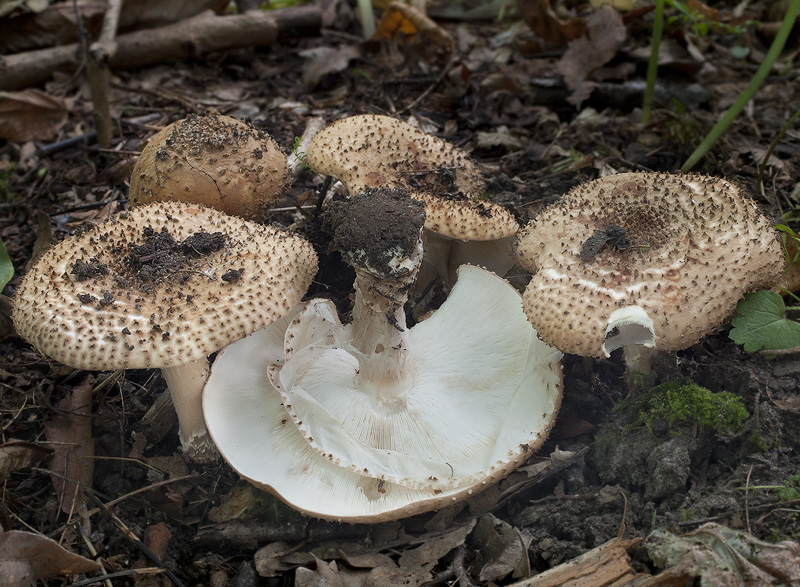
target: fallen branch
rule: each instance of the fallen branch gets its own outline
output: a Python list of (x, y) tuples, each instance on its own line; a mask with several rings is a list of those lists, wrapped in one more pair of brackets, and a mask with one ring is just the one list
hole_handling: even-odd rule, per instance
[(93, 106), (98, 142), (100, 148), (110, 148), (112, 133), (110, 109), (110, 81), (111, 75), (108, 63), (115, 53), (117, 45), (115, 40), (122, 6), (122, 0), (108, 0), (107, 7), (99, 39), (88, 48), (86, 58), (86, 65)]
[[(216, 51), (236, 49), (253, 46), (265, 46), (275, 43), (279, 36), (317, 34), (321, 25), (321, 11), (316, 7), (299, 7), (276, 10), (269, 12), (253, 11), (238, 15), (218, 16), (208, 11), (186, 20), (162, 27), (144, 30), (118, 36), (116, 51), (110, 58), (108, 63), (111, 69), (127, 69), (148, 66), (170, 60), (184, 60)], [(36, 85), (47, 80), (56, 70), (76, 71), (80, 65), (79, 44), (72, 44), (0, 57), (0, 90), (16, 90)]]

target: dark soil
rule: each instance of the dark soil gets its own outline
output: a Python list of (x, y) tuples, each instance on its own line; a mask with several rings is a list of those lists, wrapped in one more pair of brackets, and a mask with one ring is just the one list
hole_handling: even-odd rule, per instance
[(369, 189), (362, 194), (355, 194), (349, 197), (334, 199), (325, 215), (335, 247), (353, 267), (365, 268), (378, 276), (391, 277), (395, 271), (391, 263), (393, 259), (412, 257), (418, 245), (425, 219), (424, 204), (410, 198), (404, 190)]
[[(94, 471), (85, 501), (58, 498), (46, 461), (11, 472), (4, 481), (0, 520), (4, 529), (29, 529), (54, 538), (77, 553), (88, 554), (76, 520), (110, 571), (166, 565), (184, 585), (281, 585), (321, 578), (331, 567), (315, 560), (338, 561), (338, 573), (375, 572), (390, 559), (409, 572), (373, 584), (490, 584), (505, 584), (563, 563), (617, 536), (644, 537), (657, 528), (686, 533), (711, 520), (771, 541), (800, 538), (797, 502), (781, 500), (774, 490), (800, 471), (800, 359), (746, 352), (728, 339), (726, 324), (693, 347), (657, 357), (652, 374), (628, 392), (621, 354), (600, 361), (567, 355), (564, 360), (565, 394), (555, 430), (529, 466), (464, 505), (370, 528), (309, 520), (240, 480), (225, 463), (188, 463), (180, 453), (175, 417), (164, 403), (165, 382), (154, 370), (95, 374), (91, 432), (95, 448)], [(144, 139), (170, 122), (208, 109), (251, 120), (289, 152), (312, 115), (330, 122), (347, 115), (378, 112), (416, 121), (422, 127), (469, 151), (487, 179), (492, 200), (510, 208), (522, 223), (577, 184), (611, 172), (639, 170), (675, 171), (746, 85), (770, 43), (754, 26), (741, 37), (715, 29), (702, 36), (681, 20), (669, 25), (667, 40), (672, 51), (659, 71), (660, 93), (651, 124), (640, 125), (640, 106), (652, 20), (647, 14), (626, 24), (628, 38), (614, 59), (588, 76), (595, 89), (576, 107), (556, 66), (565, 48), (545, 44), (515, 17), (498, 22), (436, 19), (456, 39), (452, 53), (424, 39), (360, 43), (352, 6), (331, 1), (323, 34), (312, 38), (286, 38), (271, 46), (115, 74), (112, 101), (119, 126), (111, 151), (89, 141), (43, 153), (46, 142), (0, 144), (0, 233), (18, 273), (2, 292), (11, 298), (30, 260), (50, 243), (126, 208), (130, 170)], [(800, 136), (792, 129), (778, 144), (760, 187), (757, 174), (767, 148), (796, 108), (787, 97), (800, 95), (800, 70), (790, 61), (774, 74), (695, 171), (729, 178), (748, 188), (773, 221), (796, 207)], [(45, 424), (65, 410), (56, 406), (87, 376), (42, 356), (13, 334), (0, 341), (0, 425), (3, 439), (46, 444)], [(320, 271), (308, 296), (330, 297), (344, 314), (348, 309), (354, 273), (330, 247), (331, 233), (320, 220), (323, 178), (301, 169), (288, 194), (265, 219), (303, 231), (320, 251)], [(690, 418), (670, 423), (648, 419), (648, 397), (653, 385), (683, 379), (738, 396), (750, 416), (738, 430), (721, 433)], [(58, 76), (46, 89), (71, 102), (67, 124), (50, 143), (86, 132), (94, 126), (83, 78)], [(359, 55), (346, 66), (319, 69), (306, 50), (340, 51), (357, 46)], [(154, 251), (134, 251), (138, 266), (151, 265), (150, 254), (186, 255), (175, 243), (153, 242)], [(88, 259), (70, 269), (85, 280), (108, 269)], [(769, 2), (754, 2), (748, 8), (754, 20), (768, 21)], [(170, 579), (161, 574), (139, 577), (139, 585), (170, 585)], [(421, 572), (402, 555), (415, 552), (432, 563)], [(637, 569), (655, 571), (643, 548), (634, 555)], [(598, 245), (622, 247), (622, 237), (604, 233)], [(729, 48), (740, 43), (751, 50), (748, 58), (734, 59)], [(736, 2), (718, 2), (713, 6), (729, 14)], [(161, 558), (158, 562), (131, 537), (136, 536)], [(205, 254), (205, 243), (192, 242), (187, 249)], [(524, 285), (526, 275), (513, 275), (513, 282)], [(118, 506), (101, 506), (124, 496)], [(134, 584), (131, 577), (112, 584)]]

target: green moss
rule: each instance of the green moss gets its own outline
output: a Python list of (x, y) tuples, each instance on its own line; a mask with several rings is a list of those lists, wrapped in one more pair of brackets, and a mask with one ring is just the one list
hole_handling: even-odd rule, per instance
[(792, 475), (785, 480), (782, 487), (777, 487), (777, 493), (781, 500), (790, 501), (795, 501), (800, 499), (800, 470), (797, 474)]
[(769, 448), (766, 442), (762, 436), (759, 430), (757, 428), (752, 431), (747, 440), (749, 444), (752, 448), (754, 452), (766, 452)]
[(664, 419), (671, 428), (696, 424), (700, 427), (714, 430), (717, 434), (724, 435), (734, 432), (742, 426), (749, 416), (745, 406), (739, 398), (728, 392), (715, 393), (689, 380), (677, 380), (658, 385), (652, 389), (644, 418), (649, 425), (656, 419)]

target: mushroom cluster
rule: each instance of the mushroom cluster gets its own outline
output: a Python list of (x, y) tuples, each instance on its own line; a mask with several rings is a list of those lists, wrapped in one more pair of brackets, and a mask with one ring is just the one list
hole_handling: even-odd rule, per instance
[(534, 274), (524, 294), (525, 312), (543, 340), (564, 352), (587, 356), (608, 356), (616, 348), (641, 346), (670, 351), (683, 349), (696, 343), (731, 314), (744, 292), (775, 283), (785, 264), (776, 231), (750, 198), (737, 186), (723, 179), (696, 175), (677, 175), (662, 173), (622, 173), (579, 185), (524, 227), (518, 239), (517, 252), (520, 264)]
[(75, 368), (93, 370), (161, 367), (178, 413), (182, 446), (189, 456), (201, 460), (216, 454), (203, 422), (200, 394), (207, 375), (207, 356), (284, 316), (301, 301), (316, 271), (317, 259), (312, 247), (303, 238), (280, 229), (248, 222), (199, 205), (166, 202), (137, 207), (65, 239), (48, 250), (25, 275), (15, 296), (12, 318), (18, 333), (46, 355)]
[(262, 220), (266, 212), (284, 193), (288, 183), (289, 174), (287, 158), (273, 139), (266, 133), (241, 120), (222, 115), (209, 113), (202, 115), (191, 115), (167, 126), (151, 138), (137, 160), (131, 175), (129, 200), (133, 206), (156, 201), (178, 201), (202, 204), (248, 220)]
[(352, 322), (343, 325), (332, 302), (317, 298), (306, 303), (291, 321), (287, 318), (226, 348), (217, 358), (204, 392), (203, 405), (209, 431), (224, 458), (244, 477), (284, 499), (295, 508), (321, 518), (354, 522), (371, 522), (392, 519), (434, 509), (471, 495), (510, 472), (545, 440), (561, 401), (561, 353), (543, 343), (524, 316), (521, 295), (506, 281), (485, 269), (464, 265), (447, 300), (430, 318), (407, 329), (404, 305), (421, 263), (424, 207), (400, 190), (378, 189), (334, 201), (328, 213), (336, 247), (357, 272)]
[(334, 177), (342, 182), (350, 194), (360, 193), (369, 188), (403, 188), (414, 198), (424, 203), (426, 216), (425, 225), (425, 259), (449, 284), (453, 281), (457, 267), (466, 262), (479, 264), (501, 275), (505, 274), (514, 264), (512, 245), (519, 226), (512, 214), (500, 205), (484, 199), (485, 184), (478, 168), (464, 151), (401, 120), (382, 115), (358, 115), (336, 121), (318, 133), (311, 142), (307, 155), (308, 163), (319, 173)]

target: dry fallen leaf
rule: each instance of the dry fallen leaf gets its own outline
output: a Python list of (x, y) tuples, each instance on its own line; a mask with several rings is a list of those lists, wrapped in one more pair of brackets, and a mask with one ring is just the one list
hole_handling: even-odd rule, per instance
[(312, 570), (305, 567), (298, 567), (295, 573), (295, 587), (346, 587), (345, 583), (340, 575), (336, 561), (332, 561), (328, 563), (320, 559), (315, 556), (316, 569)]
[(587, 24), (583, 19), (575, 17), (567, 21), (559, 19), (552, 8), (550, 0), (517, 0), (518, 8), (525, 22), (535, 34), (545, 40), (558, 45), (563, 45), (581, 36), (586, 32)]
[(21, 441), (10, 441), (0, 445), (0, 482), (5, 481), (14, 471), (31, 466), (48, 456), (52, 451), (46, 447), (33, 443)]
[(754, 587), (768, 585), (800, 585), (800, 544), (787, 540), (774, 544), (761, 541), (746, 532), (734, 530), (714, 523), (709, 523), (701, 526), (693, 532), (680, 536), (676, 536), (663, 529), (655, 530), (647, 539), (646, 544), (649, 554), (658, 567), (665, 569), (658, 577), (680, 578), (685, 581), (698, 577), (703, 585), (724, 585), (732, 587)]
[(329, 74), (342, 72), (348, 68), (352, 60), (362, 57), (361, 47), (357, 45), (347, 45), (338, 47), (322, 47), (301, 51), (300, 56), (310, 60), (304, 65), (302, 75), (303, 87), (309, 91), (315, 88), (324, 77)]
[(441, 27), (423, 13), (412, 6), (398, 2), (391, 2), (383, 13), (381, 18), (372, 37), (374, 39), (388, 39), (397, 41), (402, 38), (412, 41), (421, 36), (431, 40), (440, 45), (447, 46), (452, 43), (452, 37)]
[(557, 68), (562, 75), (567, 86), (573, 92), (568, 101), (578, 106), (589, 96), (596, 85), (586, 79), (596, 69), (610, 61), (617, 53), (624, 43), (626, 36), (626, 29), (621, 17), (611, 6), (603, 6), (589, 17), (587, 30), (585, 35), (570, 42), (567, 50), (557, 64)]
[(54, 451), (49, 463), (49, 469), (55, 473), (51, 477), (58, 496), (61, 508), (65, 513), (70, 514), (86, 499), (82, 491), (82, 487), (91, 487), (94, 467), (94, 441), (92, 436), (91, 413), (92, 390), (94, 378), (90, 376), (73, 389), (72, 394), (60, 402), (56, 407), (63, 412), (56, 415), (45, 424), (45, 436), (52, 445)]
[(63, 575), (77, 574), (100, 570), (101, 564), (69, 552), (47, 537), (23, 531), (13, 531), (3, 532), (0, 527), (0, 587), (33, 587), (38, 579), (48, 579)]
[(397, 562), (397, 567), (385, 566), (373, 568), (368, 575), (368, 584), (387, 585), (418, 585), (431, 580), (433, 576), (431, 571), (446, 555), (459, 546), (463, 545), (467, 537), (475, 525), (476, 519), (470, 519), (467, 523), (453, 527), (444, 532), (430, 533), (424, 536), (424, 542), (418, 547), (403, 551)]
[(0, 92), (0, 137), (15, 142), (24, 142), (34, 140), (48, 140), (54, 138), (67, 121), (67, 110), (63, 101), (36, 89), (29, 89), (17, 92)]
[(479, 579), (483, 582), (499, 581), (512, 573), (515, 579), (530, 576), (530, 566), (527, 549), (531, 541), (531, 536), (527, 531), (521, 532), (506, 522), (495, 517), (490, 512), (480, 518), (469, 538), (469, 544), (477, 553), (476, 562), (480, 567)]

